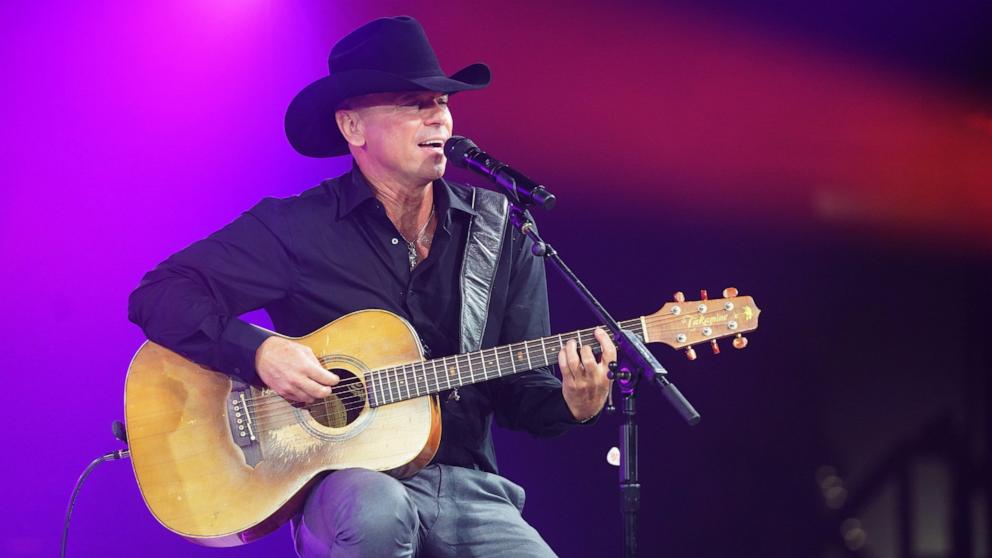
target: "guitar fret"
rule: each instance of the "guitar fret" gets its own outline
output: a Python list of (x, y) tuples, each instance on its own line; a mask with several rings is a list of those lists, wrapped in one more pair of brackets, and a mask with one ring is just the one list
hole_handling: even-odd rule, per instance
[(521, 366), (523, 365), (524, 353), (520, 348), (518, 344), (510, 346), (511, 353), (510, 355), (512, 370), (515, 372), (519, 371)]
[(468, 354), (464, 356), (465, 364), (468, 370), (469, 383), (475, 383), (475, 366), (472, 361), (472, 354)]
[(374, 385), (371, 374), (364, 375), (363, 387), (365, 391), (365, 401), (371, 408), (376, 406), (375, 402)]
[(448, 381), (448, 389), (451, 389), (451, 378), (454, 374), (451, 367), (448, 363), (448, 357), (444, 357), (444, 376)]
[(495, 362), (496, 360), (497, 372), (497, 376), (502, 376), (501, 368), (499, 360), (499, 356), (496, 348), (493, 349), (494, 356)]
[[(527, 357), (528, 366), (531, 371), (533, 368), (530, 355), (530, 350), (528, 346), (528, 342), (526, 341), (522, 344), (524, 344), (524, 351)], [(543, 340), (542, 338), (542, 342), (543, 344)]]
[(390, 402), (395, 402), (397, 399), (393, 392), (394, 386), (393, 377), (393, 373), (392, 373), (394, 369), (391, 368), (386, 370), (384, 373), (386, 380), (386, 385), (389, 392), (388, 395)]
[(541, 346), (542, 361), (546, 363), (548, 362), (546, 345), (545, 344), (545, 340), (542, 336), (542, 338), (540, 338)]
[(434, 382), (433, 391), (438, 390), (439, 386), (439, 380), (437, 374), (437, 367), (436, 360), (430, 360), (434, 376)]
[(374, 406), (379, 406), (382, 398), (381, 394), (377, 392), (377, 388), (379, 387), (379, 383), (376, 379), (379, 373), (370, 373), (367, 380), (368, 386), (372, 388), (372, 397)]

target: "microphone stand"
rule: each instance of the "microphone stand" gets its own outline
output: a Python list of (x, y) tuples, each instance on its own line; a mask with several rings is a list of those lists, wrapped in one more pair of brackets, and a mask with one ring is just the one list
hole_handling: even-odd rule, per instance
[(617, 382), (623, 397), (622, 412), (625, 420), (620, 428), (620, 451), (621, 459), (619, 471), (620, 505), (623, 520), (624, 558), (635, 558), (637, 551), (637, 534), (640, 503), (640, 487), (638, 473), (638, 445), (635, 400), (639, 383), (644, 380), (659, 387), (667, 400), (690, 425), (696, 424), (701, 416), (672, 383), (667, 378), (667, 372), (647, 348), (642, 340), (630, 330), (623, 330), (620, 326), (559, 256), (555, 249), (539, 236), (526, 210), (529, 201), (516, 195), (514, 190), (510, 188), (510, 219), (513, 225), (533, 241), (532, 254), (551, 262), (565, 278), (600, 321), (610, 331), (617, 346), (618, 362), (609, 362), (609, 377)]

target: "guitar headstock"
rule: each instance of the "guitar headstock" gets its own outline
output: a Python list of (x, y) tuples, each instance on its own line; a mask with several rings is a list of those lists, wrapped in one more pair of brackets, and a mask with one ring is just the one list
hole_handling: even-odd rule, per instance
[(705, 290), (701, 291), (700, 300), (686, 301), (684, 295), (680, 292), (675, 293), (674, 301), (666, 304), (658, 311), (643, 318), (645, 326), (645, 341), (663, 343), (677, 349), (686, 348), (686, 354), (691, 361), (697, 357), (692, 346), (701, 343), (708, 343), (715, 354), (721, 352), (716, 339), (727, 337), (734, 337), (732, 344), (736, 349), (743, 349), (747, 344), (747, 338), (743, 334), (757, 329), (760, 310), (750, 296), (738, 296), (738, 290), (732, 287), (723, 290), (723, 298), (709, 299)]

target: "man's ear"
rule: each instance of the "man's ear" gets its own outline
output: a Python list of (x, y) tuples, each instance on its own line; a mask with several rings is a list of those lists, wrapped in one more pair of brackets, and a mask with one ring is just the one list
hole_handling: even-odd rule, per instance
[(347, 109), (340, 109), (335, 112), (335, 119), (338, 127), (342, 135), (348, 144), (355, 147), (363, 147), (365, 144), (364, 131), (360, 115), (355, 110)]

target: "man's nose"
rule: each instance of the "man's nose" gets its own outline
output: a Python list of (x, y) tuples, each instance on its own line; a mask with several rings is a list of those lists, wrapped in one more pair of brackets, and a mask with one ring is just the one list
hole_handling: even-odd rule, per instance
[(450, 114), (445, 105), (443, 105), (437, 102), (433, 102), (429, 106), (425, 108), (424, 122), (428, 125), (435, 125), (447, 123), (451, 120)]

